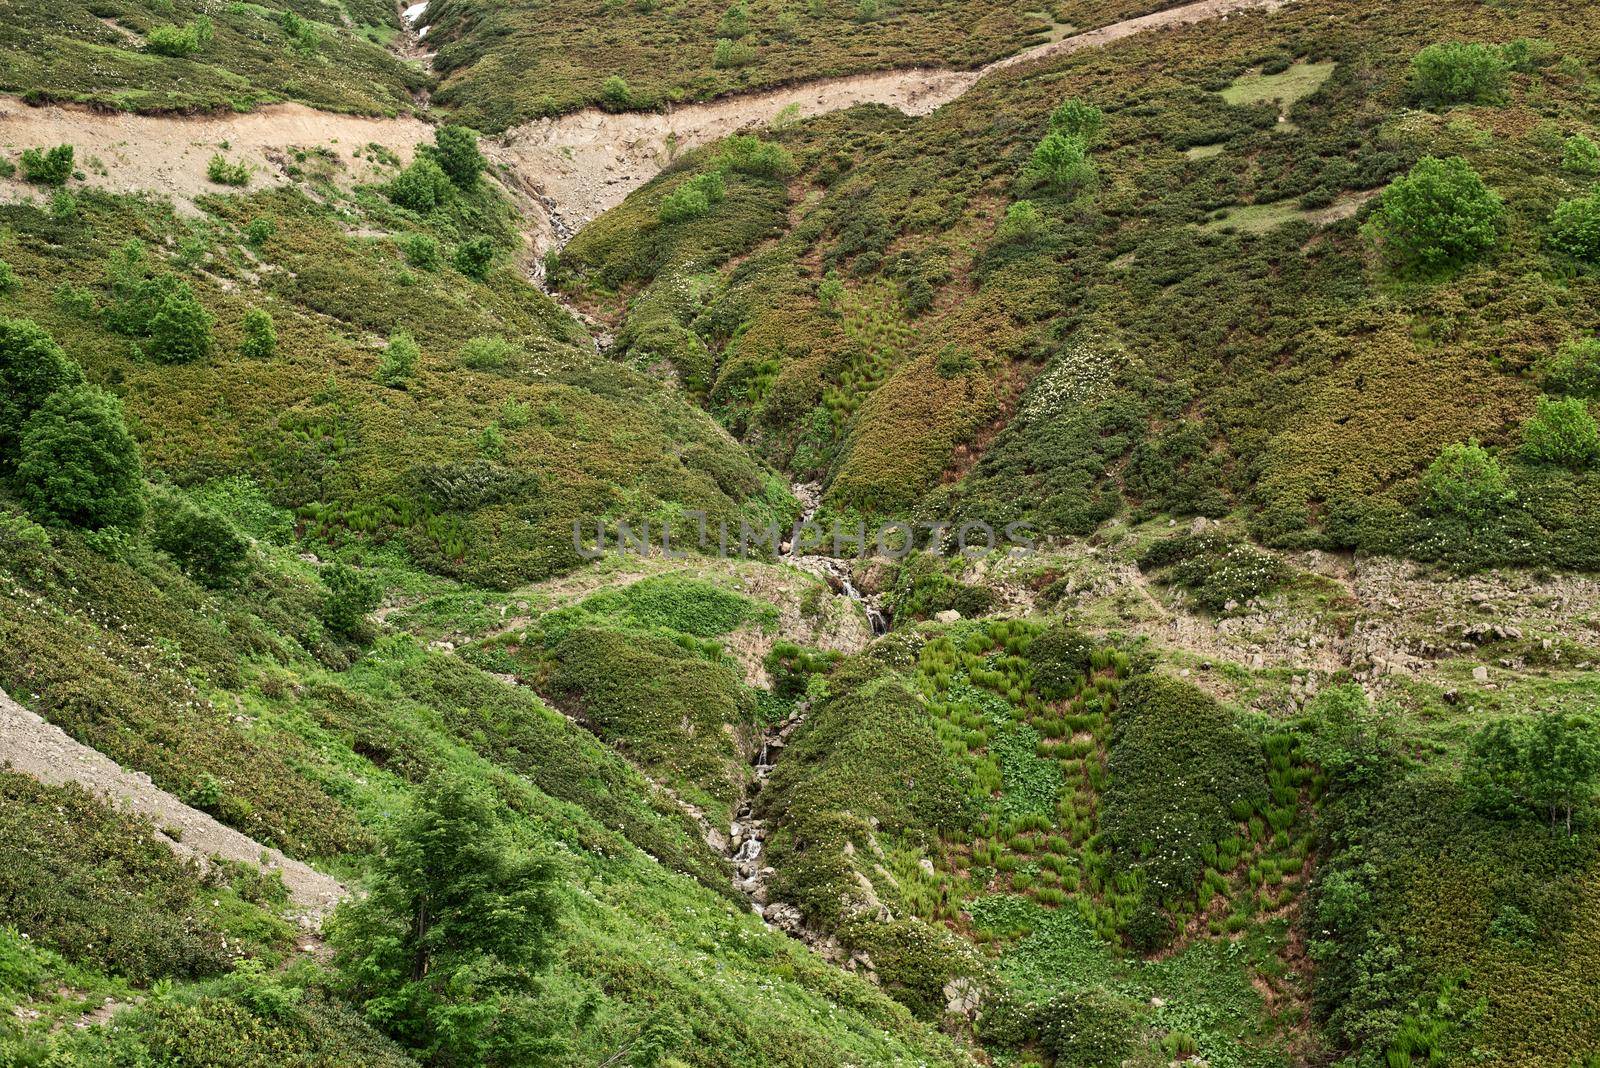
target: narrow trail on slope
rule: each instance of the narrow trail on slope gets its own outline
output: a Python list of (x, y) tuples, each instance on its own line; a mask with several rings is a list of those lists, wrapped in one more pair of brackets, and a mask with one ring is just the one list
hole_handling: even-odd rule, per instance
[(190, 806), (152, 784), (147, 775), (126, 770), (96, 750), (82, 744), (0, 691), (0, 764), (49, 785), (77, 784), (126, 812), (145, 817), (157, 827), (156, 837), (178, 855), (206, 866), (214, 856), (281, 874), (292, 905), (304, 925), (313, 929), (350, 892), (341, 882), (254, 840)]
[[(1200, 0), (1042, 44), (972, 71), (914, 68), (819, 80), (681, 107), (667, 113), (582, 111), (523, 124), (496, 138), (484, 138), (483, 147), (524, 209), (534, 260), (660, 172), (678, 152), (786, 116), (809, 117), (866, 103), (884, 104), (912, 115), (924, 115), (957, 98), (993, 72), (1102, 46), (1143, 32), (1195, 24), (1242, 12), (1276, 10), (1292, 0)], [(248, 113), (195, 116), (112, 114), (62, 104), (30, 108), (14, 97), (0, 97), (0, 145), (18, 148), (67, 142), (77, 146), (87, 185), (118, 192), (152, 192), (172, 197), (180, 209), (194, 215), (196, 195), (231, 191), (208, 181), (205, 166), (215, 152), (254, 167), (251, 189), (289, 184), (294, 148), (319, 150), (351, 182), (374, 179), (380, 170), (365, 146), (374, 143), (408, 163), (419, 145), (431, 141), (435, 127), (417, 117), (371, 118), (323, 112), (298, 104), (271, 105)], [(0, 201), (32, 198), (38, 191), (16, 179), (0, 180)]]

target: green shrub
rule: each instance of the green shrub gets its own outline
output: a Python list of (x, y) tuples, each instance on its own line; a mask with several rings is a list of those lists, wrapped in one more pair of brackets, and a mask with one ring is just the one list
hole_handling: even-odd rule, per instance
[(1548, 358), (1540, 363), (1538, 367), (1545, 390), (1552, 394), (1580, 397), (1587, 400), (1600, 399), (1600, 338), (1572, 339), (1563, 344)]
[(358, 639), (364, 637), (368, 630), (367, 617), (381, 603), (382, 589), (376, 580), (343, 563), (335, 563), (322, 570), (321, 578), (327, 591), (323, 600), (321, 618), (330, 631), (343, 638)]
[(242, 322), (243, 337), (240, 348), (241, 355), (248, 359), (269, 360), (276, 354), (277, 339), (274, 321), (270, 313), (261, 308), (252, 308), (245, 313)]
[(75, 148), (69, 144), (62, 144), (49, 149), (31, 148), (24, 150), (21, 157), (22, 171), (25, 180), (31, 183), (50, 186), (62, 186), (72, 175), (74, 170)]
[(1600, 456), (1600, 429), (1583, 400), (1576, 397), (1561, 399), (1540, 397), (1535, 414), (1524, 423), (1522, 452), (1527, 458), (1536, 463), (1579, 469), (1591, 468)]
[(309, 55), (316, 50), (318, 42), (317, 32), (313, 23), (303, 18), (293, 11), (286, 10), (281, 13), (279, 22), (287, 43), (291, 49), (303, 55)]
[(7, 261), (0, 259), (0, 295), (8, 293), (17, 288), (18, 282), (15, 271)]
[(159, 362), (169, 364), (194, 362), (209, 355), (212, 341), (211, 330), (214, 320), (194, 295), (187, 282), (179, 281), (166, 288), (155, 305), (144, 329), (145, 342), (141, 347), (144, 353)]
[(400, 328), (390, 335), (375, 373), (376, 380), (381, 384), (394, 389), (405, 389), (414, 374), (421, 357), (421, 348), (409, 331)]
[(108, 527), (131, 528), (137, 525), (145, 510), (138, 450), (125, 425), (120, 400), (96, 387), (87, 385), (70, 385), (50, 395), (24, 424), (15, 476), (19, 492), (34, 515), (48, 522), (94, 530)]
[(1432, 513), (1470, 520), (1485, 520), (1498, 513), (1512, 498), (1508, 479), (1499, 462), (1473, 439), (1467, 443), (1446, 446), (1427, 469), (1423, 477), (1426, 508)]
[(1567, 138), (1564, 144), (1562, 166), (1564, 170), (1581, 176), (1590, 177), (1600, 175), (1600, 145), (1584, 134), (1576, 134)]
[(276, 223), (270, 216), (258, 216), (250, 221), (244, 229), (244, 236), (247, 243), (254, 247), (259, 248), (276, 233)]
[(742, 42), (727, 38), (719, 38), (716, 43), (713, 54), (713, 68), (718, 69), (727, 69), (745, 66), (755, 61), (756, 53), (754, 48)]
[(693, 220), (704, 216), (709, 213), (713, 205), (720, 203), (725, 197), (724, 181), (720, 171), (714, 171), (696, 176), (681, 184), (662, 200), (658, 215), (663, 223), (673, 223)]
[(554, 1022), (541, 1009), (537, 973), (548, 965), (558, 906), (550, 888), (555, 872), (550, 862), (531, 856), (510, 832), (506, 814), (486, 788), (462, 779), (433, 780), (384, 846), (367, 898), (341, 906), (330, 931), (346, 989), (375, 1025), (419, 1053), (427, 1063), (446, 1065), (514, 1065), (547, 1063), (559, 1047), (551, 1037)]
[(396, 238), (396, 242), (408, 264), (423, 270), (434, 271), (440, 267), (442, 260), (439, 241), (432, 235), (419, 232), (401, 234)]
[(611, 75), (604, 80), (601, 87), (600, 104), (606, 110), (614, 112), (626, 111), (633, 106), (633, 94), (626, 81), (620, 75)]
[(436, 132), (432, 154), (439, 166), (457, 188), (470, 190), (476, 187), (487, 164), (478, 147), (478, 136), (472, 129), (458, 125), (445, 125)]
[(455, 250), (452, 261), (456, 270), (467, 277), (479, 281), (486, 279), (493, 265), (496, 250), (493, 242), (488, 237), (478, 237), (462, 242)]
[(1415, 165), (1408, 174), (1396, 180), (1383, 192), (1366, 232), (1379, 241), (1386, 258), (1397, 267), (1431, 272), (1465, 264), (1496, 245), (1504, 204), (1464, 159), (1426, 157)]
[(500, 337), (492, 336), (476, 336), (464, 343), (458, 354), (458, 359), (462, 366), (474, 370), (494, 370), (504, 366), (515, 358), (521, 351), (513, 344)]
[(219, 153), (211, 156), (208, 162), (207, 173), (209, 180), (215, 183), (240, 187), (248, 185), (251, 175), (251, 168), (245, 162), (232, 163)]
[(1586, 197), (1562, 201), (1557, 207), (1551, 219), (1547, 241), (1552, 248), (1588, 265), (1600, 265), (1600, 192)]
[(750, 18), (748, 9), (742, 0), (736, 0), (726, 10), (719, 20), (716, 30), (717, 37), (737, 39), (750, 33)]
[(408, 167), (389, 182), (386, 193), (393, 202), (415, 212), (426, 214), (447, 201), (453, 188), (451, 181), (439, 164), (429, 157), (419, 155)]
[(15, 462), (24, 424), (52, 393), (83, 384), (83, 375), (77, 363), (69, 358), (52, 337), (31, 320), (0, 317), (0, 470)]
[(1528, 720), (1499, 719), (1481, 728), (1473, 739), (1465, 777), (1479, 807), (1498, 814), (1532, 816), (1572, 834), (1574, 816), (1591, 804), (1600, 772), (1600, 737), (1593, 722), (1583, 716), (1551, 711)]
[(1070, 99), (1055, 107), (1049, 118), (1049, 130), (1080, 139), (1087, 145), (1092, 145), (1099, 140), (1103, 130), (1105, 120), (1103, 111), (1099, 107), (1077, 99)]
[(1517, 73), (1532, 74), (1542, 67), (1549, 65), (1555, 57), (1555, 47), (1548, 41), (1538, 38), (1519, 38), (1500, 46), (1500, 54), (1508, 69)]
[(1045, 136), (1036, 147), (1024, 171), (1028, 177), (1058, 191), (1069, 191), (1093, 180), (1096, 171), (1088, 156), (1088, 143), (1081, 137), (1053, 130)]
[(782, 146), (773, 142), (765, 141), (753, 135), (734, 135), (723, 141), (719, 155), (719, 164), (735, 172), (763, 178), (783, 178), (794, 174), (797, 169), (793, 156)]
[(1044, 215), (1032, 201), (1024, 199), (1011, 203), (996, 231), (996, 241), (1000, 243), (1024, 243), (1034, 240), (1043, 232), (1045, 225)]
[(145, 48), (149, 52), (168, 57), (183, 58), (205, 50), (213, 41), (214, 27), (210, 17), (202, 15), (182, 26), (159, 26), (152, 29), (147, 36)]
[(1485, 104), (1496, 103), (1503, 99), (1507, 74), (1506, 62), (1499, 50), (1482, 44), (1448, 42), (1427, 46), (1413, 58), (1411, 83), (1414, 97), (1427, 106), (1434, 107), (1468, 103)]
[(1117, 1068), (1132, 1052), (1136, 1017), (1130, 1005), (1124, 1000), (1098, 989), (1061, 992), (1037, 1009), (1034, 1020), (1040, 1047), (1053, 1057), (1056, 1065), (1074, 1068)]
[(151, 500), (153, 523), (152, 544), (173, 558), (184, 571), (209, 588), (219, 588), (229, 585), (244, 571), (250, 543), (226, 517), (212, 509), (200, 505), (181, 494), (168, 490), (155, 493)]
[(1051, 701), (1061, 700), (1074, 695), (1091, 670), (1095, 643), (1087, 635), (1063, 623), (1055, 623), (1034, 638), (1027, 651), (1027, 658), (1032, 666), (1034, 687), (1042, 698)]
[(1293, 576), (1289, 567), (1275, 555), (1231, 536), (1213, 531), (1203, 533), (1178, 535), (1152, 544), (1138, 559), (1139, 568), (1148, 572), (1163, 572), (1165, 580), (1190, 590), (1201, 605), (1212, 612), (1226, 611), (1284, 585)]
[(72, 193), (65, 189), (56, 189), (51, 196), (49, 204), (49, 214), (52, 219), (58, 222), (67, 222), (77, 217), (78, 207), (78, 200)]

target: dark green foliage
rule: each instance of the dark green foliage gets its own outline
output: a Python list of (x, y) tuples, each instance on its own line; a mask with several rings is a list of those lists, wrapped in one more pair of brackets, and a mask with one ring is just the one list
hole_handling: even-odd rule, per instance
[(211, 332), (214, 320), (194, 295), (187, 282), (180, 281), (166, 290), (159, 298), (145, 326), (143, 351), (158, 362), (171, 364), (196, 362), (209, 356), (212, 341)]
[(530, 856), (511, 835), (504, 812), (485, 788), (462, 779), (429, 782), (417, 803), (386, 842), (366, 899), (343, 907), (331, 927), (337, 962), (350, 992), (372, 1022), (430, 1064), (468, 1068), (536, 1064), (559, 1048), (552, 1039), (553, 1024), (540, 1009), (537, 974), (548, 966), (557, 907), (548, 887), (555, 874), (550, 862)]
[(1028, 658), (1033, 670), (1033, 686), (1044, 700), (1059, 700), (1076, 694), (1092, 668), (1092, 659), (1096, 646), (1089, 636), (1063, 623), (1055, 623), (1035, 637), (1028, 648)]
[(207, 49), (212, 43), (214, 36), (214, 24), (210, 18), (202, 15), (181, 26), (166, 25), (153, 28), (146, 37), (146, 50), (157, 55), (179, 58), (185, 58)]
[(1057, 106), (1050, 114), (1050, 129), (1081, 140), (1087, 145), (1092, 145), (1099, 140), (1104, 128), (1105, 120), (1103, 111), (1094, 105), (1078, 99), (1069, 99)]
[(1547, 240), (1550, 247), (1584, 264), (1600, 266), (1600, 192), (1589, 196), (1560, 202), (1552, 216)]
[(376, 579), (342, 563), (334, 563), (323, 570), (321, 577), (326, 590), (321, 609), (321, 618), (330, 631), (343, 638), (358, 639), (364, 636), (369, 628), (367, 617), (381, 602), (382, 588)]
[(439, 240), (432, 235), (423, 233), (410, 233), (400, 235), (396, 240), (408, 264), (423, 270), (433, 271), (438, 269), (442, 262)]
[(144, 510), (139, 452), (124, 423), (121, 401), (94, 386), (72, 385), (52, 393), (23, 426), (16, 469), (16, 485), (32, 512), (45, 521), (95, 530), (107, 527), (136, 527)]
[(48, 787), (22, 775), (0, 770), (0, 911), (6, 922), (35, 942), (143, 984), (164, 976), (217, 975), (232, 963), (222, 935), (197, 899), (205, 887), (198, 870), (175, 859), (167, 846), (153, 838), (153, 828), (141, 820), (123, 816), (78, 788)]
[(1063, 992), (1037, 1008), (1034, 1021), (1040, 1047), (1052, 1056), (1055, 1064), (1067, 1068), (1117, 1068), (1133, 1049), (1135, 1015), (1127, 1001), (1098, 989)]
[(243, 337), (241, 341), (240, 354), (248, 359), (269, 360), (277, 353), (277, 338), (275, 325), (271, 314), (264, 309), (253, 308), (245, 313), (242, 322)]
[(945, 557), (936, 553), (916, 552), (908, 556), (897, 571), (887, 602), (890, 616), (898, 622), (927, 620), (944, 611), (954, 610), (967, 619), (979, 616), (994, 606), (994, 595), (987, 587), (960, 581), (962, 557)]
[(1138, 564), (1142, 571), (1160, 574), (1163, 579), (1190, 590), (1200, 605), (1213, 612), (1228, 611), (1280, 587), (1289, 581), (1292, 572), (1279, 557), (1235, 537), (1212, 530), (1208, 532), (1178, 535), (1155, 542), (1140, 555)]
[(390, 199), (400, 206), (426, 215), (447, 201), (452, 194), (452, 182), (440, 165), (432, 158), (419, 155), (409, 166), (389, 182), (386, 191)]
[(725, 188), (721, 171), (712, 171), (695, 176), (677, 187), (662, 200), (659, 211), (660, 220), (664, 223), (677, 223), (702, 217), (725, 198)]
[(184, 571), (206, 586), (220, 588), (230, 583), (245, 570), (250, 544), (225, 516), (212, 509), (196, 503), (186, 495), (167, 490), (155, 494), (151, 500), (153, 521), (152, 543), (173, 558)]
[(1523, 426), (1522, 454), (1533, 462), (1577, 469), (1590, 468), (1600, 457), (1600, 429), (1583, 400), (1577, 397), (1558, 399), (1541, 397), (1535, 412)]
[(1482, 727), (1473, 740), (1465, 778), (1479, 806), (1493, 813), (1544, 819), (1551, 826), (1572, 834), (1575, 811), (1581, 817), (1594, 798), (1596, 780), (1600, 775), (1600, 738), (1592, 721), (1583, 716), (1552, 712), (1537, 716), (1530, 721), (1501, 719)]
[(30, 320), (0, 317), (0, 469), (15, 463), (23, 428), (29, 417), (57, 390), (83, 384), (82, 371), (42, 328)]
[(1435, 107), (1469, 103), (1484, 104), (1497, 103), (1503, 98), (1507, 72), (1506, 62), (1499, 50), (1482, 44), (1447, 42), (1430, 45), (1420, 51), (1412, 60), (1412, 90), (1416, 98), (1425, 105)]
[(62, 186), (73, 175), (75, 150), (71, 144), (61, 144), (49, 149), (35, 148), (25, 149), (21, 156), (22, 173), (26, 181), (47, 186)]
[(1267, 795), (1261, 746), (1234, 724), (1232, 716), (1204, 692), (1172, 679), (1146, 674), (1130, 681), (1120, 694), (1107, 767), (1111, 777), (1102, 798), (1100, 826), (1118, 867), (1141, 874), (1148, 902), (1182, 899), (1193, 892), (1205, 867), (1204, 850), (1236, 830), (1235, 805), (1253, 809)]
[(1574, 134), (1566, 139), (1563, 146), (1563, 169), (1571, 173), (1587, 177), (1600, 176), (1600, 144), (1584, 134)]
[(1507, 477), (1498, 460), (1473, 440), (1467, 443), (1447, 446), (1429, 466), (1424, 475), (1425, 507), (1433, 513), (1469, 521), (1483, 521), (1499, 513), (1513, 499)]
[(458, 271), (469, 278), (480, 281), (487, 278), (494, 261), (495, 245), (488, 237), (478, 237), (463, 242), (456, 248), (453, 258), (453, 264)]
[(439, 128), (435, 135), (435, 143), (432, 154), (440, 167), (454, 185), (463, 190), (471, 190), (477, 186), (486, 163), (478, 147), (477, 133), (467, 128), (457, 125), (447, 125)]
[(1462, 266), (1496, 246), (1504, 202), (1488, 187), (1465, 159), (1425, 157), (1406, 175), (1394, 181), (1382, 194), (1367, 231), (1378, 239), (1385, 256), (1397, 267), (1428, 272)]

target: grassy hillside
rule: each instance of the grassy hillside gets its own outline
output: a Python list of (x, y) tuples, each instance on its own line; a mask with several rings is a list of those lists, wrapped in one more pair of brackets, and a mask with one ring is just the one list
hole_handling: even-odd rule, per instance
[(94, 4), (71, 0), (43, 5), (22, 0), (7, 0), (0, 8), (0, 90), (25, 96), (30, 101), (80, 102), (135, 112), (181, 112), (201, 110), (247, 110), (260, 104), (291, 100), (330, 110), (371, 114), (394, 114), (411, 110), (415, 93), (427, 84), (426, 74), (397, 58), (386, 47), (398, 31), (398, 15), (388, 5), (367, 0), (345, 3), (300, 0), (270, 5), (133, 0)]
[[(561, 262), (570, 286), (621, 308), (623, 354), (692, 369), (708, 410), (772, 462), (823, 481), (834, 511), (1030, 522), (1049, 534), (1084, 535), (1115, 514), (1246, 515), (1255, 535), (1273, 544), (1396, 552), (1476, 566), (1502, 561), (1592, 567), (1596, 549), (1586, 533), (1596, 485), (1588, 459), (1554, 459), (1523, 443), (1540, 394), (1570, 392), (1549, 371), (1571, 352), (1592, 350), (1595, 271), (1549, 236), (1556, 205), (1585, 197), (1595, 179), (1566, 158), (1568, 140), (1595, 135), (1593, 45), (1567, 12), (1422, 4), (1390, 13), (1311, 4), (1160, 35), (993, 78), (923, 121), (863, 110), (772, 133), (798, 167), (783, 204), (748, 197), (742, 176), (700, 220), (663, 222), (660, 200), (715, 157), (688, 160), (568, 245)], [(1430, 273), (1383, 258), (1384, 244), (1363, 225), (1380, 211), (1372, 197), (1426, 156), (1463, 158), (1505, 205), (1489, 249)], [(1537, 36), (1493, 103), (1419, 106), (1411, 59), (1428, 44), (1457, 37), (1499, 45)], [(1473, 440), (1495, 452), (1512, 504), (1463, 525), (1422, 476), (1444, 449)], [(1104, 113), (1084, 169), (1057, 184), (1030, 162), (1060, 104), (1075, 99)]]

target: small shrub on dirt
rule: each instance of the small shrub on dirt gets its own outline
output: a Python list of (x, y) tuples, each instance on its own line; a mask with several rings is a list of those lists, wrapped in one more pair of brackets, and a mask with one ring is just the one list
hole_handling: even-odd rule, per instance
[(1284, 585), (1292, 576), (1292, 570), (1276, 555), (1233, 537), (1215, 532), (1180, 535), (1154, 543), (1139, 557), (1138, 564), (1145, 572), (1161, 572), (1164, 580), (1188, 589), (1203, 607), (1214, 612), (1226, 611)]
[(73, 175), (75, 150), (71, 144), (62, 144), (49, 149), (31, 148), (24, 150), (21, 156), (22, 173), (25, 180), (30, 183), (51, 186), (62, 186)]
[(477, 134), (469, 128), (458, 125), (445, 125), (437, 131), (431, 153), (443, 171), (458, 189), (469, 190), (476, 188), (486, 164), (479, 148)]
[(248, 186), (251, 175), (251, 168), (243, 162), (231, 162), (219, 153), (211, 155), (207, 168), (208, 178), (214, 183), (238, 187)]

